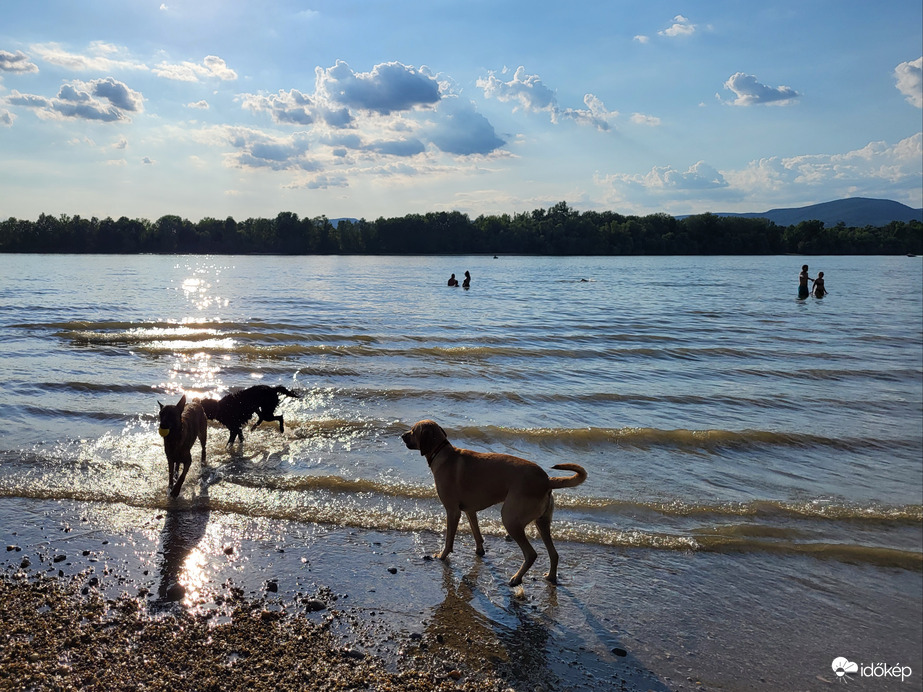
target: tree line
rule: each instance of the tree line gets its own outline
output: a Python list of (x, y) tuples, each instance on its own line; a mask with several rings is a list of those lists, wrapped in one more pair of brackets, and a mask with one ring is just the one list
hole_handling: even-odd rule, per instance
[(784, 228), (766, 219), (700, 214), (679, 219), (663, 213), (641, 216), (595, 211), (578, 212), (562, 202), (549, 208), (513, 214), (470, 216), (460, 212), (435, 212), (391, 218), (341, 220), (335, 225), (324, 216), (302, 218), (291, 212), (280, 212), (275, 218), (221, 219), (206, 217), (195, 223), (171, 214), (155, 220), (41, 215), (34, 221), (10, 218), (0, 223), (0, 253), (15, 253), (296, 254), (525, 254), (548, 255), (675, 255), (850, 254), (923, 254), (923, 223), (894, 221), (883, 227), (847, 227), (843, 222), (829, 228), (821, 221), (805, 221)]

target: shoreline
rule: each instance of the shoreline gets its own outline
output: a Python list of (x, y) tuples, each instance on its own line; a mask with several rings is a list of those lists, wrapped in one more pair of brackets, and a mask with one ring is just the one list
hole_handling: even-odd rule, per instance
[(168, 511), (89, 502), (1, 497), (2, 542), (0, 627), (7, 634), (0, 658), (0, 687), (55, 688), (111, 689), (127, 678), (139, 689), (332, 689), (367, 684), (373, 689), (568, 690), (821, 689), (837, 681), (829, 665), (835, 657), (909, 664), (914, 672), (901, 689), (921, 689), (920, 643), (923, 639), (921, 572), (796, 556), (717, 554), (559, 543), (561, 582), (556, 588), (543, 581), (543, 552), (519, 590), (505, 584), (520, 559), (514, 544), (489, 538), (486, 558), (476, 558), (468, 535), (461, 534), (452, 557), (444, 562), (427, 557), (442, 541), (438, 534), (380, 531), (239, 516), (193, 506)]
[[(17, 520), (29, 522), (3, 532), (3, 559), (0, 563), (0, 598), (9, 605), (0, 609), (0, 627), (8, 634), (0, 659), (0, 689), (16, 680), (16, 687), (110, 689), (122, 687), (208, 689), (339, 689), (368, 686), (372, 689), (415, 690), (442, 689), (497, 690), (518, 689), (671, 690), (621, 649), (608, 653), (562, 648), (545, 660), (549, 634), (541, 627), (520, 634), (478, 612), (470, 572), (456, 581), (453, 566), (425, 556), (422, 543), (436, 545), (438, 538), (319, 525), (299, 525), (277, 520), (245, 520), (196, 508), (162, 511), (67, 500), (0, 499), (0, 516), (9, 527)], [(507, 588), (500, 573), (489, 575), (488, 608), (511, 609), (513, 617), (532, 618), (555, 594), (536, 569), (528, 586), (533, 596)]]

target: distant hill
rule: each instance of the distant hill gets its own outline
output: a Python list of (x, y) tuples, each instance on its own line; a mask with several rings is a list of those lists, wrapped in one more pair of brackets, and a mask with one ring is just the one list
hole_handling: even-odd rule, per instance
[(923, 221), (923, 209), (914, 209), (901, 203), (890, 200), (855, 197), (797, 208), (774, 209), (760, 213), (715, 213), (719, 216), (732, 216), (748, 218), (766, 218), (781, 226), (795, 225), (803, 221), (820, 220), (828, 227), (836, 226), (841, 221), (848, 227), (883, 227), (894, 221), (908, 222), (914, 220)]
[(331, 224), (335, 227), (337, 227), (341, 221), (348, 221), (354, 223), (358, 222), (358, 218), (346, 217), (339, 217), (341, 218), (328, 219)]

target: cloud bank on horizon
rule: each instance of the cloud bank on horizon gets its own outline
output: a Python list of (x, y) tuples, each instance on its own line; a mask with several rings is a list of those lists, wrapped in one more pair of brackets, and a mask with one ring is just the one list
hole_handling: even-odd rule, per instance
[(102, 0), (80, 4), (53, 1), (57, 14), (24, 6), (9, 8), (0, 35), (0, 157), (4, 194), (0, 217), (35, 218), (41, 213), (142, 217), (274, 216), (277, 212), (374, 218), (455, 208), (473, 215), (523, 211), (565, 200), (579, 209), (611, 209), (622, 213), (756, 211), (854, 196), (879, 197), (923, 207), (923, 73), (921, 8), (905, 2), (881, 9), (857, 3), (848, 22), (830, 26), (823, 2), (806, 7), (796, 1), (761, 10), (704, 2), (688, 17), (657, 1), (640, 8), (602, 7), (564, 14), (551, 4), (512, 6), (488, 27), (468, 5), (411, 3), (406, 15), (369, 4), (360, 16), (336, 3), (319, 2), (309, 10), (293, 0), (282, 0), (267, 8), (236, 0), (225, 2), (118, 3)]

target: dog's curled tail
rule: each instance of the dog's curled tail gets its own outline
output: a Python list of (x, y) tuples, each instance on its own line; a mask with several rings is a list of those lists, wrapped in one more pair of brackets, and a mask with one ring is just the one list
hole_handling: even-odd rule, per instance
[(296, 398), (301, 398), (301, 395), (298, 394), (289, 390), (283, 386), (279, 385), (274, 388), (277, 393), (285, 395), (289, 397)]
[(582, 466), (570, 463), (553, 465), (554, 469), (573, 471), (575, 475), (564, 477), (553, 477), (549, 478), (551, 489), (574, 487), (584, 482), (587, 477), (587, 472)]

